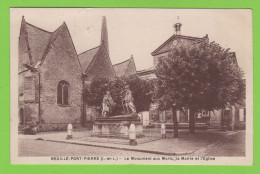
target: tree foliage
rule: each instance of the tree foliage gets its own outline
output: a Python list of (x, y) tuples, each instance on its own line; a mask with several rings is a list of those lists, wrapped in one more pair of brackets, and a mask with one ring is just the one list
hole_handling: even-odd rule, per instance
[(153, 84), (152, 82), (140, 79), (137, 75), (131, 75), (133, 76), (119, 77), (109, 81), (108, 79), (102, 78), (93, 78), (89, 85), (85, 87), (84, 94), (84, 98), (85, 102), (87, 105), (96, 107), (101, 109), (102, 101), (105, 94), (107, 90), (109, 90), (113, 99), (113, 100), (116, 104), (112, 112), (112, 116), (113, 115), (125, 114), (122, 105), (122, 99), (124, 98), (126, 87), (126, 85), (128, 85), (132, 93), (134, 100), (134, 104), (136, 107), (137, 112), (145, 111), (149, 110), (149, 107), (152, 101), (153, 89)]
[(105, 78), (93, 78), (89, 84), (85, 86), (83, 94), (83, 99), (84, 97), (85, 102), (88, 106), (92, 106), (95, 107), (100, 108), (102, 103), (103, 97), (108, 89), (109, 85), (109, 80)]
[(158, 79), (156, 83), (155, 97), (159, 104), (160, 108), (167, 109), (175, 108), (176, 109), (181, 109), (184, 107), (188, 108), (195, 112), (202, 110), (212, 111), (212, 110), (225, 108), (236, 103), (242, 103), (245, 98), (245, 84), (242, 78), (243, 77), (243, 73), (237, 64), (235, 54), (230, 52), (229, 49), (225, 49), (214, 42), (209, 43), (201, 43), (189, 47), (182, 45), (180, 45), (172, 49), (168, 57), (160, 60), (155, 72)]
[(125, 79), (132, 93), (134, 100), (134, 104), (136, 107), (137, 112), (146, 111), (148, 111), (151, 103), (152, 103), (152, 99), (154, 87), (154, 84), (152, 80), (145, 80), (141, 79), (136, 75), (132, 75)]

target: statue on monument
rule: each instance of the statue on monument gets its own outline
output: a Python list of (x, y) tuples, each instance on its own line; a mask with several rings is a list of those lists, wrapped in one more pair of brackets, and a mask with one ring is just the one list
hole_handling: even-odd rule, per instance
[(127, 114), (136, 113), (136, 109), (133, 103), (134, 99), (132, 95), (131, 89), (130, 91), (128, 84), (126, 87), (125, 96), (123, 100), (123, 102), (125, 105), (125, 109)]
[(112, 108), (113, 108), (115, 104), (112, 98), (109, 90), (107, 90), (105, 95), (104, 96), (102, 104), (102, 116), (106, 117), (112, 112)]

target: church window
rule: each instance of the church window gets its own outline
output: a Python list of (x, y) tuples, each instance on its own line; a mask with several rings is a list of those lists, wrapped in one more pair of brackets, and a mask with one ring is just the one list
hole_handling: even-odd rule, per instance
[(61, 81), (58, 83), (57, 94), (57, 102), (58, 104), (67, 105), (69, 104), (69, 83), (65, 81)]

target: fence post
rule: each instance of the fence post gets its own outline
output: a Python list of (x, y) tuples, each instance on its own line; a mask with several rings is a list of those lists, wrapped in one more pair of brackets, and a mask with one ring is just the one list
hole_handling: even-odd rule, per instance
[(71, 123), (69, 125), (68, 123), (67, 130), (67, 135), (66, 139), (71, 139), (72, 137), (72, 133), (73, 127)]
[(166, 129), (165, 124), (162, 124), (161, 127), (161, 134), (163, 139), (167, 138), (166, 137)]
[(129, 144), (132, 145), (137, 145), (136, 139), (136, 135), (135, 126), (134, 124), (131, 124), (129, 130), (129, 141), (130, 139)]

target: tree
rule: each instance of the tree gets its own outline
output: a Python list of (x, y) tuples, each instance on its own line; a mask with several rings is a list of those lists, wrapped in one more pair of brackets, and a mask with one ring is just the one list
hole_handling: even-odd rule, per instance
[(122, 102), (123, 97), (124, 99), (126, 85), (128, 85), (132, 93), (134, 100), (134, 104), (136, 107), (137, 112), (139, 112), (149, 110), (149, 107), (152, 101), (153, 82), (152, 84), (152, 82), (140, 79), (137, 75), (131, 75), (133, 76), (117, 77), (114, 79), (109, 80), (104, 78), (93, 78), (90, 83), (87, 87), (85, 87), (83, 96), (86, 104), (101, 109), (102, 101), (105, 94), (107, 90), (109, 90), (113, 99), (114, 103), (115, 101), (115, 105), (113, 108), (111, 115), (117, 115), (124, 114), (124, 112)]
[(115, 106), (112, 112), (112, 115), (118, 115), (125, 114), (124, 111), (122, 103), (122, 98), (123, 100), (126, 84), (126, 83), (124, 79), (120, 77), (118, 77), (109, 82), (109, 87), (110, 91), (114, 102), (115, 102)]
[(152, 81), (150, 80), (146, 80), (140, 79), (137, 75), (133, 75), (131, 76), (125, 77), (125, 80), (127, 84), (128, 84), (133, 96), (134, 100), (134, 104), (136, 107), (137, 112), (148, 111), (152, 101), (153, 91), (154, 86)]
[(85, 101), (85, 103), (89, 106), (93, 106), (99, 108), (101, 108), (102, 101), (105, 94), (109, 87), (109, 80), (105, 78), (93, 78), (88, 86), (85, 86), (84, 92), (83, 93), (83, 97)]
[[(243, 72), (238, 66), (236, 59), (235, 54), (230, 52), (229, 49), (225, 49), (214, 42), (209, 43), (200, 43), (189, 47), (182, 45), (180, 45), (172, 49), (168, 57), (159, 61), (155, 71), (158, 80), (156, 84), (156, 93), (155, 97), (159, 103), (161, 108), (174, 110), (179, 109), (186, 108), (190, 109), (189, 133), (195, 133), (195, 115), (203, 110), (211, 111), (228, 107), (237, 103), (242, 103), (245, 97), (245, 84), (243, 80)], [(176, 116), (174, 116), (174, 126), (176, 129), (177, 121)]]

